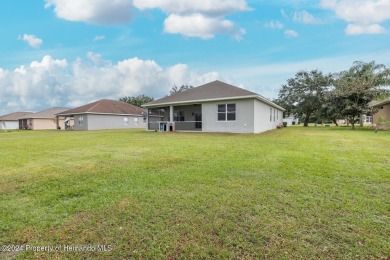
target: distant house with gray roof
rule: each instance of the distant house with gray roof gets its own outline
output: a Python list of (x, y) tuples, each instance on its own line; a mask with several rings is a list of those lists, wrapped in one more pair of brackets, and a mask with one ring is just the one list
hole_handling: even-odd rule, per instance
[(65, 118), (60, 117), (59, 119), (56, 115), (56, 114), (69, 109), (69, 108), (57, 107), (55, 107), (47, 109), (35, 113), (31, 113), (26, 115), (19, 118), (19, 129), (32, 130), (48, 130), (52, 129), (54, 130), (58, 128), (61, 123), (64, 119)]
[(33, 113), (31, 112), (16, 112), (8, 114), (1, 116), (0, 117), (0, 129), (9, 130), (19, 129), (19, 118), (20, 118), (27, 115)]
[(142, 106), (148, 109), (148, 115), (154, 114), (158, 114), (160, 117), (148, 117), (147, 130), (173, 131), (189, 131), (212, 132), (247, 133), (258, 133), (277, 128), (277, 126), (282, 124), (284, 109), (276, 104), (270, 101), (258, 94), (220, 81), (215, 81), (153, 101)]
[(146, 110), (130, 104), (120, 101), (103, 99), (103, 100), (96, 101), (79, 107), (58, 113), (57, 116), (65, 117), (63, 128), (67, 129), (84, 130), (121, 129), (140, 128), (146, 128)]

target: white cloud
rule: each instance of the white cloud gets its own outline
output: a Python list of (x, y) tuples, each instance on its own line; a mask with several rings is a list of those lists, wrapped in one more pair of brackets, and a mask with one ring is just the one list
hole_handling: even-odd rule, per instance
[(54, 106), (63, 106), (74, 107), (103, 98), (116, 99), (123, 96), (130, 96), (144, 94), (158, 98), (168, 94), (171, 87), (175, 85), (179, 86), (185, 84), (196, 86), (220, 78), (218, 73), (212, 71), (200, 73), (192, 70), (185, 64), (178, 64), (164, 68), (152, 60), (144, 60), (137, 58), (131, 58), (120, 61), (115, 64), (102, 58), (98, 53), (87, 53), (87, 59), (79, 58), (72, 62), (62, 59), (55, 59), (50, 56), (44, 56), (41, 61), (34, 61), (27, 65), (23, 65), (13, 70), (7, 70), (0, 68), (0, 114), (4, 114), (17, 111), (36, 111)]
[(24, 34), (23, 36), (20, 35), (19, 34), (18, 39), (25, 41), (33, 48), (38, 48), (42, 45), (43, 41), (43, 40), (39, 38), (34, 35), (30, 34)]
[(292, 19), (294, 21), (299, 23), (308, 24), (317, 24), (321, 23), (321, 20), (317, 18), (316, 18), (310, 13), (304, 10), (300, 11), (294, 12)]
[(164, 31), (170, 33), (177, 34), (181, 34), (188, 37), (198, 37), (204, 39), (208, 39), (212, 38), (217, 34), (228, 34), (234, 36), (234, 38), (239, 39), (245, 34), (245, 30), (236, 27), (234, 23), (228, 20), (224, 20), (216, 18), (211, 18), (198, 14), (184, 16), (172, 14), (165, 20), (164, 25)]
[[(166, 13), (168, 16), (164, 23), (166, 32), (173, 33), (178, 33), (185, 36), (198, 37), (205, 39), (212, 38), (216, 34), (228, 34), (238, 39), (244, 34), (244, 30), (239, 28), (231, 21), (225, 19), (224, 16), (233, 12), (239, 12), (251, 10), (247, 4), (246, 0), (185, 0), (117, 0), (113, 1), (99, 0), (79, 0), (75, 1), (63, 0), (45, 0), (45, 8), (54, 7), (55, 14), (60, 18), (71, 21), (78, 21), (96, 24), (118, 24), (131, 22), (131, 11), (134, 7), (140, 10), (155, 9), (159, 9)], [(187, 24), (190, 22), (195, 22), (190, 26), (184, 27), (175, 22), (182, 21)], [(96, 37), (94, 41), (102, 39)]]
[(346, 27), (345, 31), (347, 35), (351, 35), (368, 34), (382, 34), (386, 33), (386, 29), (384, 28), (378, 24), (364, 25), (350, 24)]
[(148, 9), (156, 8), (160, 9), (169, 14), (177, 14), (188, 15), (198, 13), (205, 14), (213, 16), (222, 16), (232, 12), (245, 11), (250, 9), (247, 4), (245, 0), (205, 0), (201, 1), (197, 0), (185, 0), (187, 1), (179, 0), (134, 0), (134, 6), (141, 10)]
[(92, 40), (95, 41), (100, 41), (105, 39), (105, 36), (97, 35), (99, 36), (94, 36), (96, 37)]
[(284, 33), (287, 38), (295, 38), (299, 36), (299, 35), (296, 31), (288, 29), (287, 31), (286, 29)]
[(323, 8), (333, 10), (339, 18), (344, 20), (349, 23), (349, 24), (346, 30), (346, 34), (362, 34), (385, 33), (386, 30), (379, 24), (390, 19), (390, 0), (321, 0), (320, 4)]
[(54, 11), (58, 17), (70, 21), (78, 21), (90, 23), (95, 24), (119, 24), (126, 23), (130, 22), (131, 18), (132, 0), (117, 0), (113, 1), (99, 0), (78, 0), (74, 1), (64, 0), (45, 0), (46, 2), (45, 7), (47, 8), (54, 7)]
[(217, 34), (225, 34), (230, 35), (239, 40), (243, 36), (245, 32), (242, 28), (238, 28), (233, 22), (224, 18), (228, 13), (246, 11), (250, 10), (245, 0), (206, 0), (202, 1), (194, 0), (189, 0), (185, 1), (179, 0), (134, 0), (134, 6), (140, 10), (153, 9), (155, 8), (160, 9), (165, 12), (168, 16), (164, 22), (164, 31), (170, 33), (181, 34), (188, 37), (198, 37), (204, 39), (212, 38)]
[(280, 21), (276, 21), (272, 20), (272, 21), (266, 23), (265, 26), (265, 27), (273, 29), (283, 29), (284, 27), (284, 26)]

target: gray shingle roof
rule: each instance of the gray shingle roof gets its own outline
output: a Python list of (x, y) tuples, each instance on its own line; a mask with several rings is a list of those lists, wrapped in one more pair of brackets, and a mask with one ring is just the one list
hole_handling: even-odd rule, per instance
[(279, 109), (284, 110), (284, 109), (263, 97), (256, 93), (222, 82), (217, 80), (188, 90), (147, 103), (142, 107), (154, 107), (161, 106), (184, 103), (197, 102), (203, 102), (215, 100), (225, 100), (239, 98), (256, 98), (266, 103)]
[(58, 107), (55, 107), (51, 108), (34, 113), (29, 114), (24, 116), (18, 119), (28, 119), (32, 118), (43, 119), (50, 119), (55, 118), (57, 113), (60, 113), (69, 109), (69, 108)]
[(83, 114), (87, 113), (94, 114), (110, 114), (133, 115), (141, 115), (145, 110), (136, 106), (120, 101), (103, 99), (103, 100), (96, 101), (79, 107), (58, 113), (58, 115), (66, 115)]
[(387, 104), (389, 104), (390, 102), (390, 98), (387, 98), (387, 99), (373, 103), (372, 104), (373, 107), (381, 106)]
[(18, 119), (32, 113), (33, 112), (16, 112), (8, 114), (1, 116), (0, 115), (0, 120), (9, 121), (18, 121)]

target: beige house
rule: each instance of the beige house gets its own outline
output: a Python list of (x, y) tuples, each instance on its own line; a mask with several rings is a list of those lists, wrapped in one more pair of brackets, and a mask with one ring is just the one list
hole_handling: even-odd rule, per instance
[(380, 118), (388, 121), (389, 123), (390, 121), (390, 98), (381, 101), (374, 104), (373, 103), (373, 107), (378, 110), (373, 116), (373, 123), (376, 124), (379, 126), (377, 127), (383, 129), (390, 130), (390, 125), (379, 125), (378, 124), (378, 122)]
[(69, 109), (69, 108), (54, 107), (49, 109), (43, 110), (39, 112), (29, 114), (19, 118), (19, 129), (32, 130), (45, 130), (54, 129), (52, 130), (58, 129), (58, 125), (63, 125), (64, 117), (61, 117), (57, 118), (56, 114), (65, 111)]

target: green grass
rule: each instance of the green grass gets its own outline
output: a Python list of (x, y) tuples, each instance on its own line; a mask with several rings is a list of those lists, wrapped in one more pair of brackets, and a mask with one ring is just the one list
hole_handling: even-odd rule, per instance
[(113, 250), (106, 252), (35, 252), (31, 251), (13, 252), (0, 252), (0, 258), (36, 258), (40, 259), (111, 258), (156, 258), (208, 258), (212, 259), (231, 258), (255, 259), (260, 258), (321, 258), (390, 258), (390, 132), (359, 129), (354, 131), (341, 127), (289, 127), (257, 135), (185, 133), (163, 133), (119, 130), (111, 131), (17, 131), (0, 133), (0, 245), (23, 245), (44, 246), (67, 245), (111, 245)]

